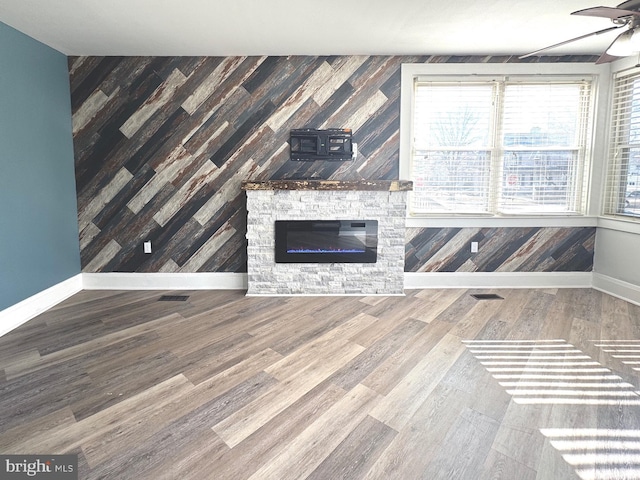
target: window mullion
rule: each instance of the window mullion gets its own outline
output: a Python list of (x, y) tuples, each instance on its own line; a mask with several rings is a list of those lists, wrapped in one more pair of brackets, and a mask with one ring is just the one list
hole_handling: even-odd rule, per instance
[(494, 215), (499, 212), (499, 203), (502, 193), (501, 181), (502, 175), (502, 164), (503, 148), (501, 140), (504, 120), (503, 115), (504, 82), (495, 82), (494, 86), (493, 115), (491, 126), (492, 130), (490, 135), (491, 143), (491, 165), (489, 179), (489, 211)]
[(578, 133), (579, 137), (576, 143), (581, 148), (576, 152), (578, 163), (574, 166), (576, 169), (575, 175), (572, 177), (575, 184), (571, 186), (572, 196), (571, 194), (570, 207), (575, 211), (583, 211), (586, 206), (586, 196), (583, 191), (587, 188), (588, 177), (587, 173), (589, 169), (587, 164), (590, 157), (588, 154), (588, 133), (590, 130), (590, 118), (588, 113), (592, 108), (591, 84), (582, 86), (580, 93), (580, 103), (581, 107), (580, 112)]

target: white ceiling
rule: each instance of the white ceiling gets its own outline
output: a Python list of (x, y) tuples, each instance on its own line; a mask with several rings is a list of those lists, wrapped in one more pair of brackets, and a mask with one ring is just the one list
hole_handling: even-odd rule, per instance
[[(225, 0), (0, 0), (0, 21), (68, 55), (297, 55), (383, 54), (456, 55), (519, 55), (581, 35), (612, 26), (609, 19), (569, 16), (572, 11), (599, 5), (588, 0), (469, 0), (447, 1), (423, 0)], [(552, 50), (548, 54), (600, 54), (619, 32), (611, 32)]]

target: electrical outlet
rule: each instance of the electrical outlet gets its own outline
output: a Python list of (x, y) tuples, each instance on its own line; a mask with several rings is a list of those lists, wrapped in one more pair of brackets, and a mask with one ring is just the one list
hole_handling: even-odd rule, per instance
[(478, 251), (478, 242), (471, 242), (471, 253), (477, 253)]
[(147, 254), (153, 253), (152, 252), (152, 248), (151, 241), (145, 241), (143, 244), (144, 253)]

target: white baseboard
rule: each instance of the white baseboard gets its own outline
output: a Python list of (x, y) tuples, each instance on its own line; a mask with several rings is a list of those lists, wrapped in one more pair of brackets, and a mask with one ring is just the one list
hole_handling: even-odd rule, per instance
[(404, 293), (384, 294), (380, 294), (376, 293), (372, 294), (368, 293), (333, 293), (303, 294), (296, 293), (290, 294), (263, 294), (247, 293), (246, 296), (249, 297), (402, 297), (406, 295)]
[[(586, 272), (453, 272), (417, 273), (405, 272), (405, 289), (434, 288), (590, 288), (592, 284), (592, 272)], [(84, 290), (191, 290), (216, 289), (247, 289), (247, 273), (119, 273), (82, 273)]]
[(0, 311), (0, 336), (5, 334), (14, 329), (73, 295), (81, 291), (83, 287), (83, 281), (82, 274), (79, 274), (44, 290), (20, 302)]
[(116, 273), (83, 273), (83, 287), (87, 290), (226, 290), (247, 289), (247, 273), (214, 272), (192, 273)]
[(590, 288), (592, 284), (592, 272), (405, 272), (405, 289), (440, 288)]
[(640, 286), (616, 279), (603, 274), (593, 273), (593, 282), (592, 287), (595, 289), (637, 305), (640, 305)]
[[(3, 335), (56, 305), (67, 298), (83, 290), (247, 290), (247, 273), (213, 273), (87, 273), (79, 274), (32, 296), (12, 306), (0, 311), (0, 336)], [(640, 306), (640, 286), (626, 282), (601, 274), (589, 272), (458, 272), (405, 272), (405, 289), (438, 288), (592, 288), (633, 303)]]

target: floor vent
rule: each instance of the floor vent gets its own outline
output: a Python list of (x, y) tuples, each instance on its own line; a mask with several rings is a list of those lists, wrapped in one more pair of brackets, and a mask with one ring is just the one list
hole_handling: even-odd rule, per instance
[(159, 301), (184, 301), (188, 300), (189, 296), (183, 295), (162, 295), (159, 299)]
[(501, 300), (504, 298), (496, 294), (471, 294), (471, 296), (477, 300)]

